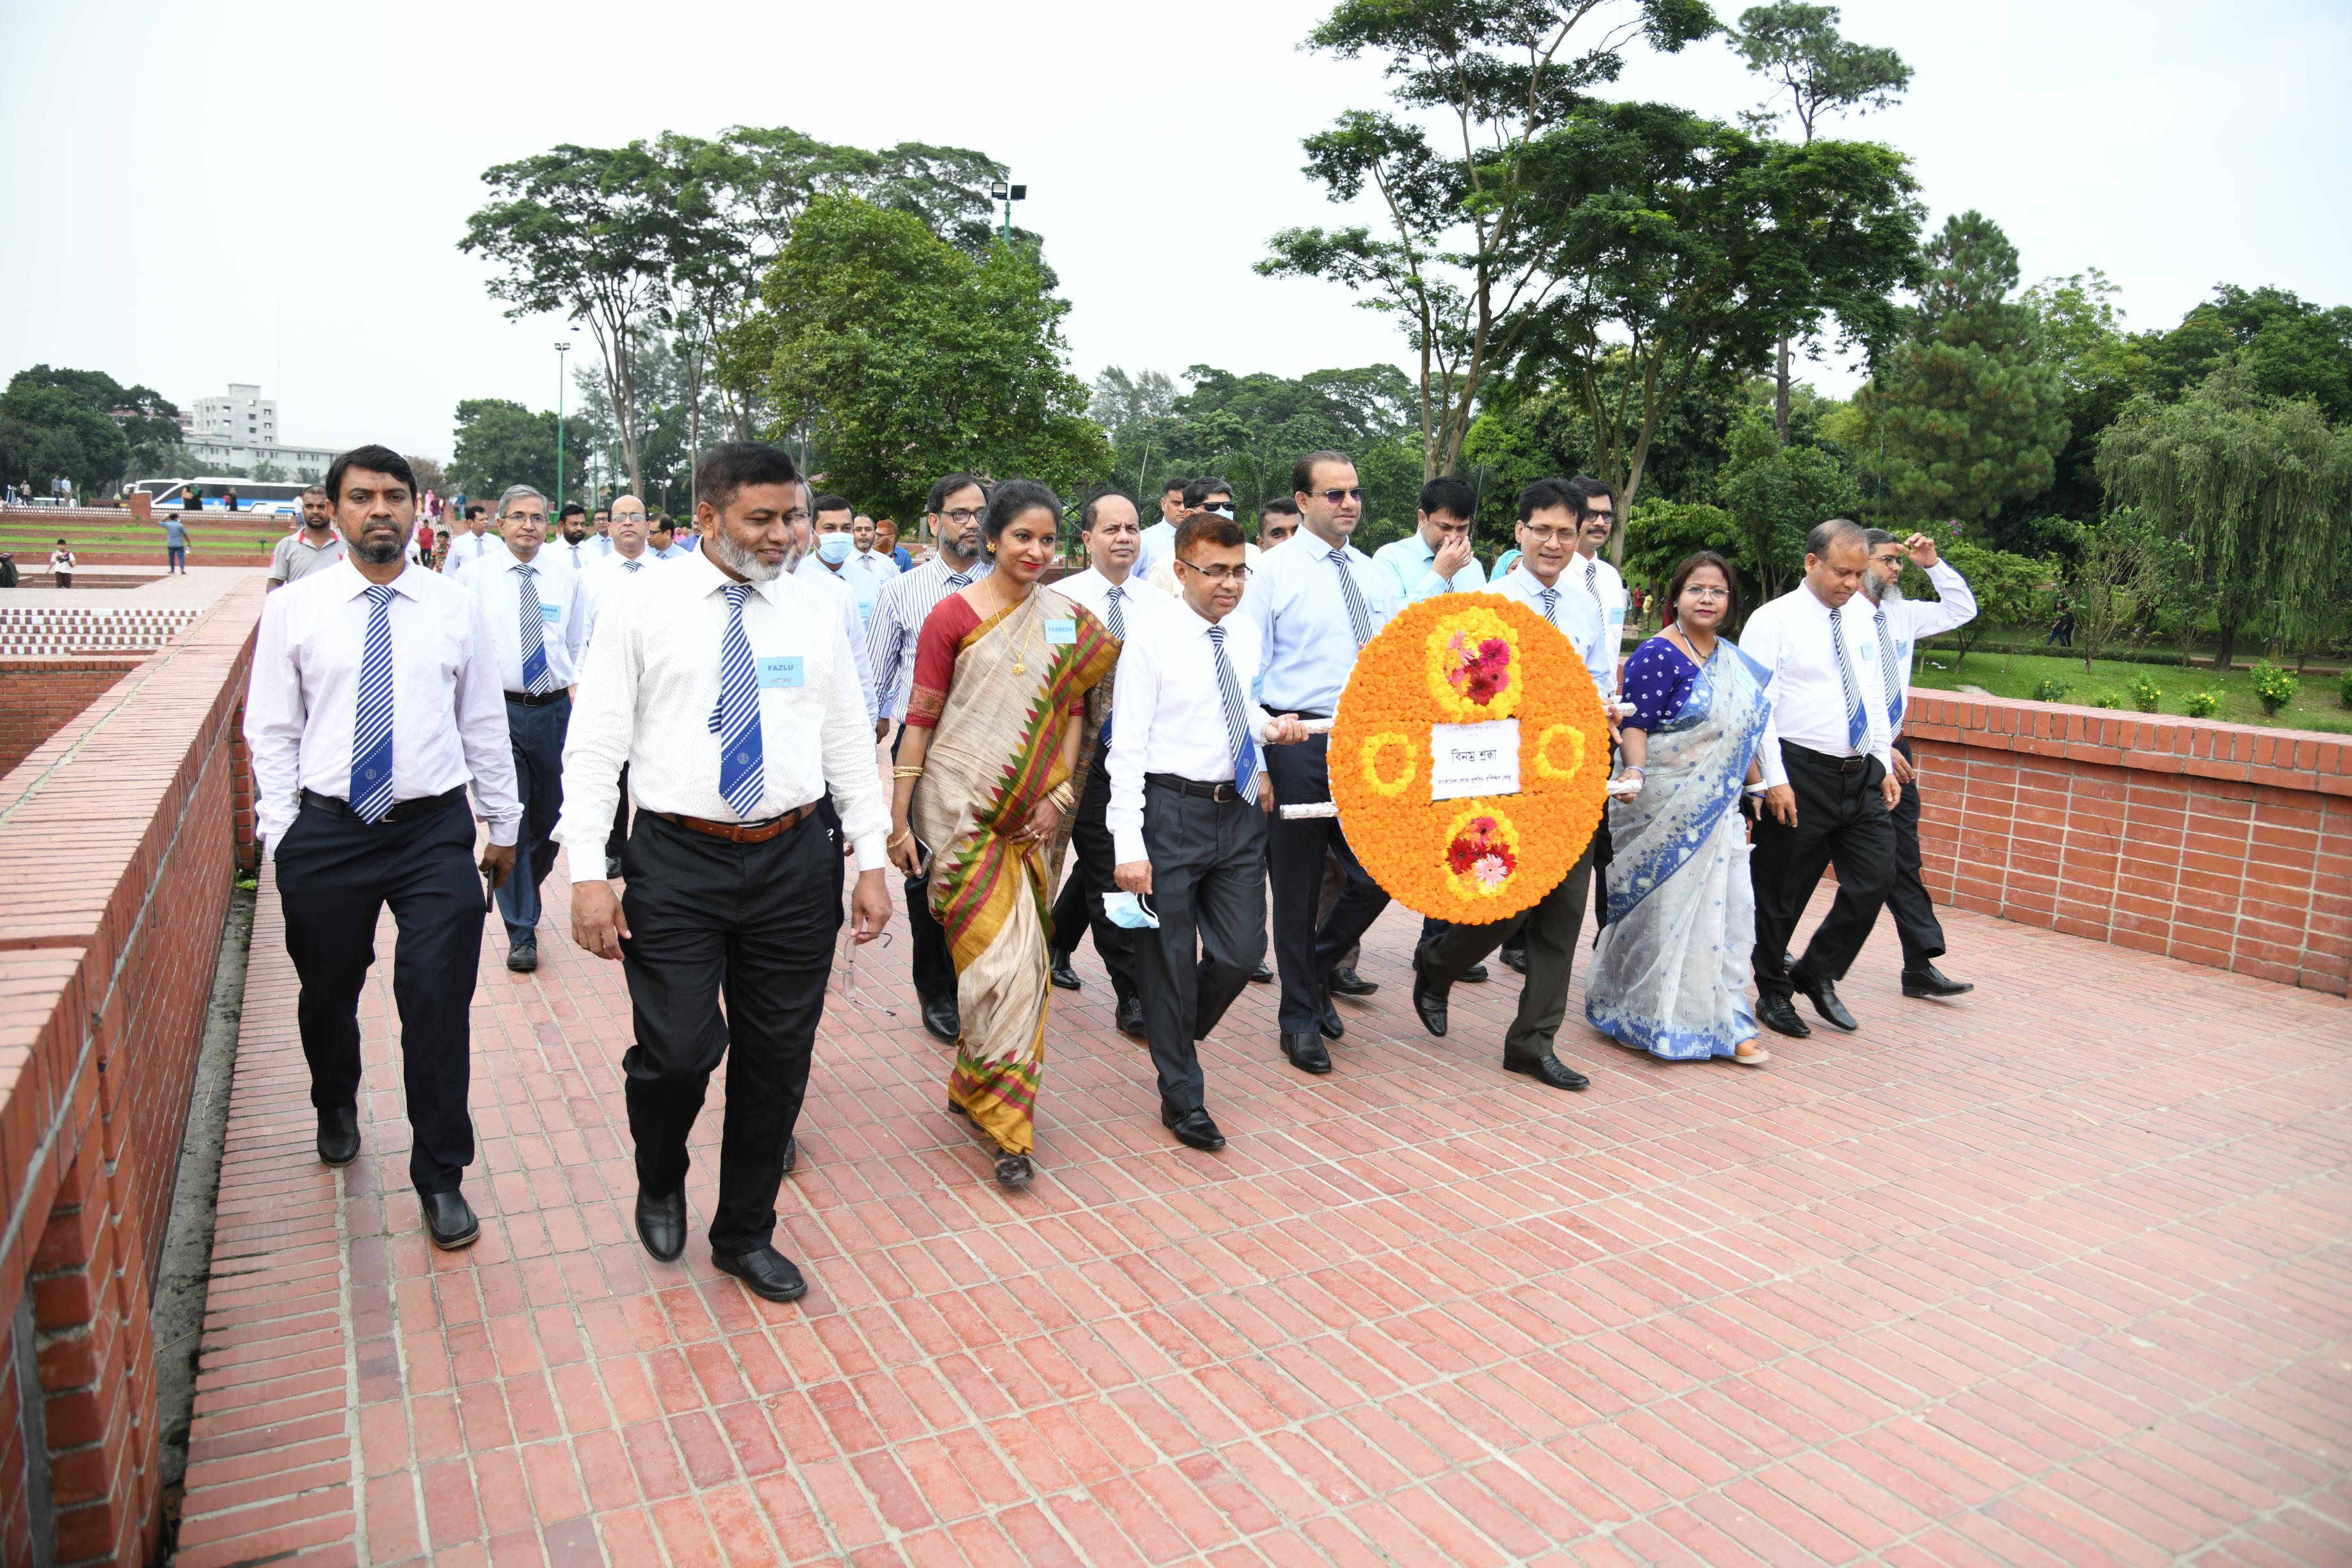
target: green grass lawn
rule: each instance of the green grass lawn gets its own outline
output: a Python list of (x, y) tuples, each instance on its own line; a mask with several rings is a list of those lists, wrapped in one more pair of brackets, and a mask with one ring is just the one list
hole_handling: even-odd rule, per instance
[(2073, 689), (2063, 700), (2067, 704), (2095, 706), (2102, 693), (2113, 693), (2122, 714), (2136, 713), (2129, 689), (2134, 677), (2145, 674), (2162, 689), (2159, 714), (2183, 716), (2183, 700), (2193, 692), (2210, 689), (2220, 693), (2221, 704), (2210, 717), (2228, 722), (2352, 734), (2352, 710), (2341, 706), (2336, 677), (2303, 679), (2293, 700), (2275, 716), (2267, 715), (2252, 689), (2252, 669), (2242, 665), (2225, 673), (2213, 670), (2208, 661), (2190, 668), (2096, 659), (2086, 674), (2082, 658), (1972, 653), (1954, 670), (1955, 655), (1947, 649), (1923, 649), (1915, 662), (1914, 685), (1947, 690), (1968, 685), (2004, 699), (2033, 700), (2037, 683), (2047, 677), (2070, 682)]

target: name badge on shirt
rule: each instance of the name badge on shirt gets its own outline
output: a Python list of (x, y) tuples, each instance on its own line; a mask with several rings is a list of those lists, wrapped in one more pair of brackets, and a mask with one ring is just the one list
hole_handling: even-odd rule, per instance
[(800, 657), (759, 658), (756, 661), (758, 685), (761, 689), (802, 688), (804, 682), (803, 661)]
[(561, 617), (561, 609), (559, 605), (541, 602), (540, 606), (544, 623), (551, 624), (559, 622)]
[(1076, 623), (1074, 617), (1058, 618), (1049, 618), (1045, 621), (1045, 640), (1050, 646), (1075, 646)]

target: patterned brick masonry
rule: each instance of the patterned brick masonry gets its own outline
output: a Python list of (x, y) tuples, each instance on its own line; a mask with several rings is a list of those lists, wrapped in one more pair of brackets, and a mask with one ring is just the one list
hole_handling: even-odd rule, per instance
[[(1561, 1047), (1596, 1082), (1570, 1097), (1501, 1074), (1496, 1044), (1517, 980), (1456, 990), (1453, 1037), (1434, 1042), (1411, 1020), (1402, 957), (1412, 922), (1391, 910), (1367, 949), (1380, 995), (1349, 1008), (1335, 1075), (1309, 1081), (1278, 1059), (1268, 990), (1254, 986), (1204, 1055), (1225, 1152), (1186, 1152), (1158, 1127), (1145, 1058), (1109, 1028), (1108, 985), (1083, 953), (1084, 994), (1055, 997), (1036, 1186), (1008, 1197), (941, 1104), (948, 1053), (914, 1026), (900, 942), (858, 965), (871, 1009), (831, 1001), (779, 1239), (814, 1280), (803, 1303), (772, 1308), (712, 1270), (698, 1234), (681, 1266), (656, 1266), (637, 1248), (618, 1066), (628, 1011), (620, 974), (565, 942), (559, 873), (537, 976), (509, 976), (490, 940), (476, 1007), (478, 1247), (436, 1256), (404, 1184), (405, 1140), (383, 968), (365, 996), (364, 1153), (341, 1176), (318, 1165), (277, 900), (266, 878), (249, 973), (178, 1562), (185, 1568), (246, 1563), (2311, 1563), (2352, 1561), (2352, 1197), (2343, 1131), (2352, 1090), (2352, 1008), (2331, 997), (1964, 912), (1951, 915), (1952, 967), (1980, 989), (1951, 1005), (1901, 1000), (1885, 927), (1844, 989), (1865, 1031), (1773, 1043), (1774, 1068), (1652, 1064), (1568, 1026)], [(688, 1196), (708, 1221), (717, 1088)]]

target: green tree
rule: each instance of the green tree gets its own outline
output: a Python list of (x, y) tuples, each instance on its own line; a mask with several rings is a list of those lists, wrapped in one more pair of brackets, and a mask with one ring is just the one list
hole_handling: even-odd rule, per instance
[[(2095, 466), (2099, 437), (2134, 396), (2151, 386), (2155, 366), (2142, 342), (2125, 332), (2113, 300), (2119, 289), (2095, 267), (2085, 273), (2050, 279), (2026, 291), (2024, 299), (2039, 314), (2043, 355), (2063, 377), (2069, 437), (2055, 458), (2055, 478), (2041, 502), (2051, 512), (2083, 523), (2096, 518), (2101, 507), (2101, 490)], [(2003, 543), (2023, 542), (2022, 531), (2001, 519), (1996, 529)]]
[[(2042, 595), (2059, 576), (2055, 565), (2045, 560), (1994, 549), (1962, 539), (1939, 542), (1939, 555), (1966, 579), (1978, 605), (1976, 616), (1949, 634), (1959, 647), (1954, 665), (1956, 671), (1987, 630), (2032, 623)], [(1906, 568), (1906, 591), (1916, 598), (1937, 598), (1931, 581), (1915, 567)]]
[(2126, 508), (2085, 526), (2077, 561), (2066, 577), (2073, 591), (2075, 638), (2088, 675), (2093, 662), (2126, 634), (2156, 591), (2160, 566), (2158, 536), (2137, 514)]
[(1173, 381), (1162, 372), (1145, 370), (1133, 376), (1117, 365), (1100, 372), (1092, 385), (1088, 413), (1105, 431), (1112, 447), (1112, 481), (1148, 501), (1155, 484), (1171, 471), (1168, 445), (1178, 426), (1174, 411), (1178, 394)]
[(1768, 419), (1754, 414), (1733, 431), (1730, 458), (1717, 480), (1717, 492), (1734, 530), (1735, 561), (1741, 565), (1759, 604), (1786, 592), (1803, 573), (1805, 536), (1816, 524), (1856, 510), (1859, 496), (1853, 477), (1821, 448), (1783, 446)]
[(2328, 617), (2347, 556), (2352, 550), (2352, 433), (2330, 426), (2315, 401), (2264, 395), (2245, 365), (2232, 361), (2215, 370), (2177, 404), (2160, 405), (2150, 396), (2137, 400), (2102, 438), (2098, 465), (2110, 505), (2134, 508), (2158, 533), (2183, 541), (2191, 552), (2197, 583), (2217, 616), (2220, 640), (2216, 668), (2230, 668), (2238, 629), (2252, 613), (2269, 611), (2279, 636), (2298, 636)]
[(1661, 595), (1681, 561), (1702, 550), (1713, 550), (1727, 556), (1742, 574), (1742, 610), (1752, 609), (1758, 602), (1757, 577), (1742, 559), (1744, 539), (1727, 513), (1718, 507), (1702, 502), (1685, 503), (1653, 495), (1640, 501), (1630, 515), (1625, 531), (1624, 576)]
[[(1380, 226), (1296, 227), (1274, 236), (1261, 274), (1328, 279), (1362, 296), (1359, 303), (1397, 321), (1418, 359), (1417, 425), (1424, 478), (1453, 470), (1487, 380), (1510, 366), (1541, 308), (1573, 269), (1563, 263), (1563, 213), (1555, 192), (1537, 188), (1528, 162), (1591, 87), (1618, 75), (1625, 45), (1637, 36), (1660, 51), (1675, 52), (1717, 26), (1705, 0), (1340, 0), (1307, 42), (1339, 58), (1381, 58), (1401, 115), (1352, 110), (1306, 142), (1306, 172), (1338, 204), (1371, 195), (1381, 215)], [(1580, 55), (1571, 49), (1582, 24), (1598, 17), (1604, 33)], [(1444, 127), (1435, 137), (1418, 117), (1427, 112)]]
[[(1827, 112), (1888, 108), (1908, 85), (1913, 72), (1894, 49), (1856, 44), (1840, 36), (1838, 7), (1781, 0), (1743, 11), (1729, 40), (1750, 71), (1774, 82), (1773, 96), (1748, 117), (1752, 127), (1761, 131), (1792, 113), (1804, 143), (1811, 143), (1820, 117)], [(1790, 341), (1784, 336), (1777, 344), (1775, 417), (1777, 430), (1785, 443), (1790, 437)]]
[(1072, 491), (1108, 472), (1110, 452), (1101, 429), (1087, 416), (1087, 387), (1068, 371), (1060, 326), (1067, 303), (1054, 295), (1033, 243), (992, 246), (978, 260), (936, 236), (920, 218), (852, 196), (826, 195), (807, 205), (763, 283), (761, 309), (732, 331), (730, 353), (768, 367), (763, 389), (783, 426), (805, 422), (824, 452), (827, 481), (880, 515), (919, 512), (931, 479), (950, 469), (1031, 477)]
[[(527, 484), (557, 500), (557, 420), (553, 411), (533, 412), (519, 403), (502, 399), (466, 399), (457, 405), (452, 458), (446, 468), (446, 482), (455, 493), (494, 497), (509, 484)], [(581, 454), (595, 440), (593, 425), (573, 413), (563, 421), (570, 479), (577, 477)]]
[(2176, 399), (2228, 359), (2235, 357), (2254, 390), (2273, 397), (2309, 397), (2334, 424), (2352, 423), (2352, 307), (2322, 308), (2286, 290), (2267, 287), (2251, 290), (2227, 284), (2217, 287), (2212, 300), (2190, 310), (2178, 328), (2134, 340), (2153, 363), (2153, 381), (2162, 395)]

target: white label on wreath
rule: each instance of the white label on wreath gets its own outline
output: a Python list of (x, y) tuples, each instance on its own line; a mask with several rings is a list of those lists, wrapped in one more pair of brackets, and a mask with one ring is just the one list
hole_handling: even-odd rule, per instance
[(1434, 801), (1485, 795), (1507, 795), (1519, 793), (1519, 722), (1515, 719), (1468, 724), (1433, 725), (1431, 732), (1432, 796)]

